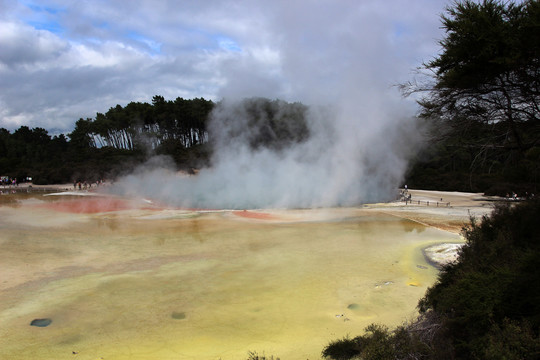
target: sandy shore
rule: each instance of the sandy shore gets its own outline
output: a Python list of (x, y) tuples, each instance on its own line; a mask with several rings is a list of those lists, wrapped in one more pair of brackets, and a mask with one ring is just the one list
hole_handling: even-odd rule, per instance
[(455, 233), (461, 233), (463, 227), (469, 224), (472, 216), (480, 221), (482, 217), (491, 213), (497, 201), (503, 201), (503, 198), (486, 196), (481, 193), (451, 192), (443, 191), (414, 190), (408, 190), (412, 200), (408, 202), (400, 201), (367, 205), (367, 207), (373, 210), (415, 221), (424, 225)]
[[(443, 191), (409, 190), (411, 197), (410, 201), (398, 201), (386, 203), (368, 205), (369, 211), (375, 211), (411, 220), (427, 226), (458, 234), (462, 233), (464, 227), (470, 224), (471, 217), (480, 220), (491, 213), (497, 201), (504, 201), (505, 199), (497, 197), (488, 197), (481, 193), (451, 192)], [(433, 245), (423, 249), (424, 255), (429, 262), (436, 266), (440, 267), (457, 260), (459, 251), (465, 242), (460, 243), (449, 243)]]

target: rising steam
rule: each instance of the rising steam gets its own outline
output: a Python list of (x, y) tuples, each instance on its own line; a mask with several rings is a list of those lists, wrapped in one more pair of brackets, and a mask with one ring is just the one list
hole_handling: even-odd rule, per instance
[[(414, 105), (405, 103), (390, 88), (417, 63), (417, 59), (403, 59), (409, 47), (418, 46), (402, 24), (388, 17), (388, 10), (375, 5), (379, 2), (349, 2), (347, 6), (328, 2), (317, 11), (306, 11), (304, 2), (258, 2), (250, 17), (259, 15), (254, 42), (243, 36), (254, 31), (239, 32), (239, 50), (222, 55), (229, 59), (217, 65), (222, 76), (218, 96), (225, 99), (213, 112), (209, 132), (215, 147), (211, 167), (202, 169), (197, 176), (184, 177), (154, 164), (151, 169), (142, 169), (120, 181), (119, 191), (152, 198), (181, 206), (207, 208), (319, 207), (356, 205), (361, 203), (387, 200), (395, 197), (410, 158), (419, 142), (418, 131), (413, 119)], [(241, 109), (241, 102), (233, 99), (261, 96), (301, 102), (309, 106), (307, 118), (309, 138), (280, 147), (254, 147), (250, 145), (251, 131), (259, 131), (244, 125), (249, 121)], [(398, 14), (407, 13), (409, 4), (393, 2)]]
[(387, 200), (394, 198), (406, 168), (407, 161), (417, 144), (411, 119), (400, 119), (397, 114), (387, 113), (388, 109), (366, 106), (364, 111), (356, 104), (354, 111), (347, 111), (347, 106), (319, 108), (311, 106), (306, 114), (309, 135), (307, 139), (278, 148), (250, 146), (251, 132), (261, 130), (248, 127), (248, 117), (242, 110), (242, 101), (223, 101), (216, 107), (211, 116), (209, 131), (215, 148), (211, 167), (202, 169), (196, 176), (187, 176), (176, 173), (164, 159), (154, 158), (150, 163), (118, 182), (114, 190), (124, 194), (148, 197), (171, 205), (194, 208), (231, 209), (262, 208), (302, 208), (358, 205), (362, 203)]

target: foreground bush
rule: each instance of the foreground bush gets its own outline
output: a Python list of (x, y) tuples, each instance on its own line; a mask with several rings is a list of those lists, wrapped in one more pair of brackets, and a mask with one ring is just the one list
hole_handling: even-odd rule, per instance
[(366, 328), (366, 334), (352, 339), (345, 339), (332, 342), (323, 351), (322, 356), (328, 359), (531, 359), (540, 359), (540, 201), (531, 201), (513, 206), (498, 205), (491, 216), (483, 218), (481, 224), (473, 220), (468, 228), (463, 230), (468, 243), (462, 248), (458, 262), (443, 268), (436, 284), (427, 291), (425, 297), (419, 301), (420, 316), (413, 322), (391, 331), (379, 325), (371, 325)]
[[(398, 327), (397, 329), (391, 330), (384, 326), (377, 324), (372, 324), (366, 327), (364, 335), (351, 339), (347, 337), (330, 343), (323, 350), (322, 355), (325, 359), (342, 360), (356, 359), (373, 360), (410, 359), (428, 359), (433, 352), (431, 348), (434, 339), (433, 330), (437, 331), (441, 328), (439, 322), (433, 322), (434, 319), (428, 316), (421, 316), (414, 323)], [(444, 354), (441, 356), (437, 356), (436, 359), (445, 359)]]
[(256, 351), (249, 351), (248, 354), (248, 359), (246, 360), (280, 360), (279, 356), (278, 358), (277, 356), (275, 359), (273, 355), (269, 356), (264, 355), (264, 352), (263, 355), (259, 355)]

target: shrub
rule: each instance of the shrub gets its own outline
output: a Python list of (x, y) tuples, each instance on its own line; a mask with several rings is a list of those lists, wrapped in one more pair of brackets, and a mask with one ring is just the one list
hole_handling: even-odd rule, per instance
[[(540, 324), (540, 233), (540, 201), (531, 201), (513, 206), (505, 205), (498, 205), (490, 217), (484, 217), (480, 225), (473, 221), (464, 233), (468, 243), (463, 248), (458, 262), (443, 269), (436, 284), (428, 290), (425, 296), (419, 303), (420, 312), (433, 311), (440, 315), (455, 349), (456, 356), (466, 358), (476, 357), (483, 358), (494, 353), (507, 354), (499, 358), (529, 358), (533, 352), (523, 357), (524, 352), (533, 351), (537, 343)], [(496, 341), (505, 339), (511, 332), (514, 345), (507, 344), (500, 348), (495, 345)]]
[(540, 221), (540, 201), (531, 201), (514, 205), (498, 205), (490, 217), (484, 217), (481, 223), (473, 220), (468, 228), (463, 230), (468, 243), (462, 249), (458, 261), (443, 268), (435, 285), (430, 288), (419, 302), (420, 316), (414, 321), (390, 331), (384, 326), (373, 324), (367, 327), (364, 335), (352, 339), (346, 338), (332, 342), (323, 350), (323, 357), (330, 359), (457, 359), (540, 359)]
[(346, 360), (353, 359), (360, 354), (360, 347), (357, 338), (351, 339), (348, 337), (344, 337), (343, 339), (332, 341), (323, 349), (322, 356), (327, 359), (340, 360)]
[(280, 360), (279, 357), (274, 358), (274, 356), (273, 355), (269, 356), (269, 357), (263, 354), (264, 355), (258, 355), (258, 353), (254, 351), (249, 351), (248, 354), (248, 359), (246, 360)]

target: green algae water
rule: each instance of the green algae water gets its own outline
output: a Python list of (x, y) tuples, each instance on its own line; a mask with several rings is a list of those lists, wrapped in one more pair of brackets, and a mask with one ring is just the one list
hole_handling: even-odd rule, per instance
[[(174, 209), (134, 208), (106, 212), (72, 213), (39, 206), (44, 201), (36, 199), (0, 206), (0, 359), (246, 359), (249, 350), (285, 359), (320, 359), (320, 352), (329, 341), (361, 333), (372, 322), (394, 326), (414, 317), (416, 304), (436, 278), (437, 271), (423, 259), (422, 248), (438, 242), (460, 241), (458, 236), (393, 217), (369, 213), (362, 209), (281, 210), (240, 213), (225, 211), (204, 212)], [(30, 326), (35, 319), (50, 319), (46, 327)]]

